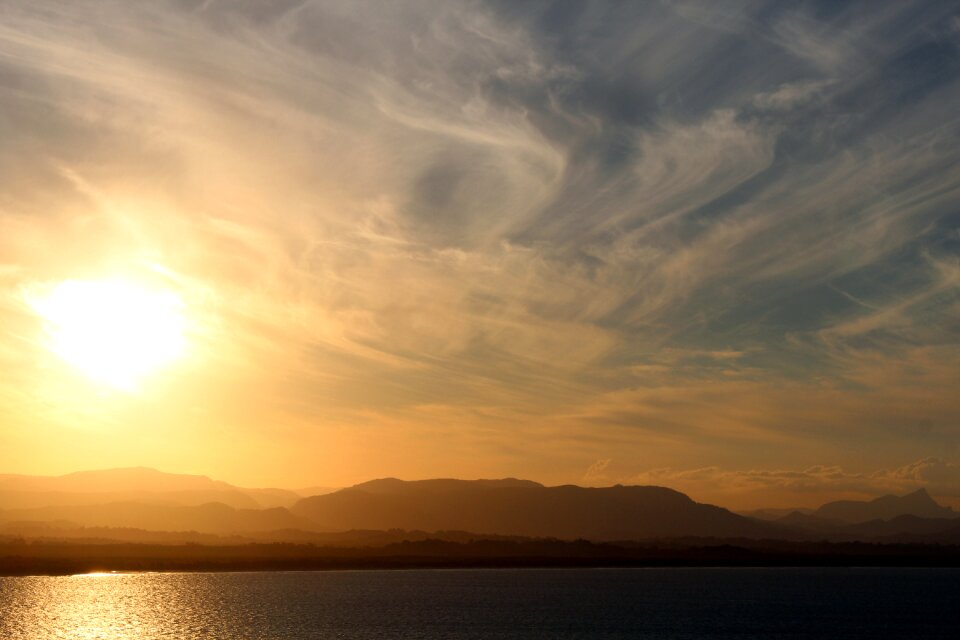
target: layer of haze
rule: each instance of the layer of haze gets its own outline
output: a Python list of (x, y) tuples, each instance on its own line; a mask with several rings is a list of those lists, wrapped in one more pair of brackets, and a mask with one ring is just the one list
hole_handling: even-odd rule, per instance
[[(948, 502), (960, 497), (960, 10), (951, 2), (435, 2), (211, 0), (3, 0), (0, 14), (0, 470), (30, 474), (137, 465), (203, 473), (241, 484), (342, 486), (374, 477), (528, 477), (545, 483), (661, 483), (731, 507), (818, 504), (828, 498), (925, 487)], [(187, 353), (131, 393), (103, 388), (62, 362), (43, 344), (41, 323), (25, 300), (66, 280), (132, 279), (179, 296), (188, 322)]]

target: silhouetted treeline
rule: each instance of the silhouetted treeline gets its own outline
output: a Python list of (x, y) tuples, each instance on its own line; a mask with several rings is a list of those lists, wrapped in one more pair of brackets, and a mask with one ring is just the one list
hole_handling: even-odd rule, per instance
[(509, 541), (481, 540), (463, 543), (438, 540), (425, 540), (396, 543), (377, 548), (351, 548), (290, 544), (257, 544), (225, 546), (51, 543), (49, 542), (0, 541), (0, 575), (50, 575), (110, 571), (239, 571), (478, 567), (612, 567), (671, 566), (960, 566), (960, 546), (774, 541), (737, 541), (730, 543), (707, 540), (666, 540), (653, 544), (621, 544), (550, 540)]

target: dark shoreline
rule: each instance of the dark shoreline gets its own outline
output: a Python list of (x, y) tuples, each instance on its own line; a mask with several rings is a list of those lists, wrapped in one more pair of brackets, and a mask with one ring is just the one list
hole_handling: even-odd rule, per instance
[(164, 545), (35, 541), (0, 544), (0, 576), (69, 575), (103, 572), (214, 572), (431, 569), (521, 568), (788, 567), (883, 567), (960, 568), (960, 546), (847, 543), (793, 543), (766, 541), (744, 544), (693, 545), (676, 543), (658, 546), (637, 544), (629, 546), (590, 543), (586, 541), (525, 543), (454, 543), (435, 541), (404, 543), (378, 548), (343, 548), (285, 544), (259, 544), (228, 546)]

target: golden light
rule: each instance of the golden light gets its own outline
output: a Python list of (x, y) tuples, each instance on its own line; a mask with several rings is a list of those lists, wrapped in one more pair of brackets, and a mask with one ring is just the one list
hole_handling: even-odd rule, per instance
[(46, 295), (28, 298), (29, 305), (44, 319), (48, 347), (66, 361), (96, 382), (121, 390), (134, 391), (146, 375), (174, 361), (182, 355), (186, 346), (183, 304), (179, 297), (170, 291), (154, 290), (126, 281), (102, 280), (69, 280), (56, 285)]

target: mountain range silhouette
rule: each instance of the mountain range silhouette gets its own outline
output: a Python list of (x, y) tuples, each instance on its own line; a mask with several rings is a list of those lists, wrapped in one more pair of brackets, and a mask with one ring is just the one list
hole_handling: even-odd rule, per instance
[[(829, 502), (813, 512), (796, 511), (767, 520), (736, 514), (722, 507), (698, 503), (679, 491), (657, 486), (621, 486), (591, 488), (568, 485), (549, 487), (536, 482), (511, 478), (495, 480), (442, 479), (407, 481), (391, 478), (374, 480), (321, 495), (304, 496), (282, 489), (245, 489), (202, 476), (163, 473), (152, 469), (135, 468), (83, 472), (55, 477), (0, 475), (0, 533), (46, 537), (142, 538), (151, 540), (184, 539), (174, 533), (191, 533), (199, 540), (206, 536), (234, 537), (239, 540), (312, 542), (354, 540), (363, 543), (425, 538), (428, 532), (443, 532), (443, 539), (464, 539), (461, 534), (612, 541), (697, 537), (706, 538), (879, 540), (960, 541), (960, 520), (952, 509), (939, 505), (922, 489), (904, 496), (884, 496), (868, 501)], [(166, 532), (149, 536), (144, 532)]]

